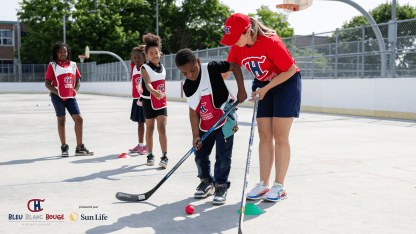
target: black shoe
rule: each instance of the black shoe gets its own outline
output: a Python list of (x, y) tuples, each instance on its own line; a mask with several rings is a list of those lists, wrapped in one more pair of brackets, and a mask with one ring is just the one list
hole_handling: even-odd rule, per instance
[(204, 198), (208, 196), (213, 194), (214, 192), (214, 188), (213, 183), (207, 183), (203, 181), (201, 181), (201, 182), (197, 188), (196, 187), (197, 191), (196, 193), (195, 191), (194, 198)]
[(77, 146), (76, 149), (76, 153), (75, 151), (76, 156), (90, 156), (94, 154), (95, 153), (91, 152), (85, 148), (84, 144), (80, 145), (82, 146)]
[(225, 204), (226, 200), (227, 192), (228, 194), (227, 188), (224, 188), (223, 186), (219, 186), (215, 188), (215, 195), (213, 200), (213, 204), (218, 205), (220, 205)]
[(67, 157), (69, 156), (68, 149), (69, 151), (69, 146), (67, 144), (63, 144), (61, 147), (61, 156), (63, 157)]
[(147, 165), (149, 166), (153, 166), (154, 164), (154, 160), (155, 162), (153, 154), (149, 154), (147, 157)]
[(161, 156), (161, 162), (160, 160), (159, 166), (164, 167), (162, 168), (166, 168), (168, 163), (168, 159), (167, 156), (163, 156), (162, 158)]

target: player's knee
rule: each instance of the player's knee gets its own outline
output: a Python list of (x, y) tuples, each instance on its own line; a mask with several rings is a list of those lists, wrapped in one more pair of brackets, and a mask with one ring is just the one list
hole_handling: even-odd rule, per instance
[(283, 148), (281, 147), (289, 146), (289, 141), (288, 137), (276, 137), (275, 139), (275, 143), (276, 147)]
[(165, 125), (161, 125), (159, 126), (158, 127), (158, 133), (161, 134), (166, 134), (166, 126)]
[(66, 119), (65, 118), (65, 117), (61, 118), (58, 118), (58, 126), (65, 126)]

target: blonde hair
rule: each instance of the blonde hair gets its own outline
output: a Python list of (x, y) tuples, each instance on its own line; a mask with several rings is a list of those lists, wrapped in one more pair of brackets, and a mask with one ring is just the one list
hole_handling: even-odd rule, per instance
[[(253, 17), (249, 17), (251, 25), (250, 30), (251, 31), (250, 35), (253, 41), (255, 41), (258, 35), (264, 36), (268, 37), (266, 36), (276, 35), (276, 31), (267, 27), (260, 22), (255, 18)], [(243, 33), (244, 35), (247, 31)]]

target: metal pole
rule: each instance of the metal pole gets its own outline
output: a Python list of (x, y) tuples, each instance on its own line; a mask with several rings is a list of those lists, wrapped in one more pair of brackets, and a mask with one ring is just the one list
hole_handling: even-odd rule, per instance
[(396, 54), (395, 54), (397, 39), (397, 30), (396, 11), (396, 0), (393, 0), (392, 3), (392, 11), (391, 24), (389, 24), (389, 31), (390, 51), (391, 49), (390, 56), (390, 71), (391, 77), (395, 78), (396, 68)]
[(396, 0), (393, 0), (392, 3), (392, 13), (391, 20), (396, 20)]
[(336, 30), (336, 36), (335, 51), (335, 77), (336, 79), (338, 76), (338, 27)]
[(313, 32), (310, 43), (312, 44), (312, 78), (314, 78), (314, 36), (315, 38), (314, 32)]
[(364, 71), (365, 69), (364, 70), (365, 61), (364, 63), (365, 55), (364, 57), (365, 49), (365, 24), (363, 24), (362, 33), (362, 78), (364, 78)]
[(158, 19), (158, 0), (156, 0), (156, 32), (158, 36), (159, 34)]
[(65, 15), (64, 13), (63, 20), (63, 42), (66, 43), (66, 21), (65, 23), (66, 19)]
[(18, 81), (21, 82), (22, 80), (22, 70), (21, 57), (20, 53), (21, 43), (21, 36), (20, 21), (18, 16), (17, 19), (17, 28), (18, 44)]

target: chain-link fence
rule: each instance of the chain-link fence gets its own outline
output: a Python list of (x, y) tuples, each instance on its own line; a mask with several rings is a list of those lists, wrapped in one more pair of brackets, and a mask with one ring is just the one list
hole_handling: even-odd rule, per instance
[[(407, 77), (416, 77), (416, 19), (411, 19), (380, 24), (340, 30), (304, 36), (296, 36), (282, 39), (287, 48), (294, 58), (304, 79), (347, 78)], [(77, 63), (84, 82), (115, 81), (126, 81), (130, 80), (121, 62), (97, 65), (94, 61), (89, 63)], [(22, 64), (22, 77), (19, 77), (17, 67), (10, 64), (2, 64), (0, 68), (0, 82), (14, 82), (19, 81), (24, 82), (43, 81), (48, 64)], [(209, 49), (194, 51), (202, 62), (227, 59), (230, 47), (218, 47)], [(185, 80), (175, 64), (176, 53), (162, 56), (161, 63), (165, 66), (167, 74), (166, 80)], [(252, 74), (243, 67), (243, 74), (245, 79), (253, 79)], [(130, 61), (124, 61), (130, 71)]]

